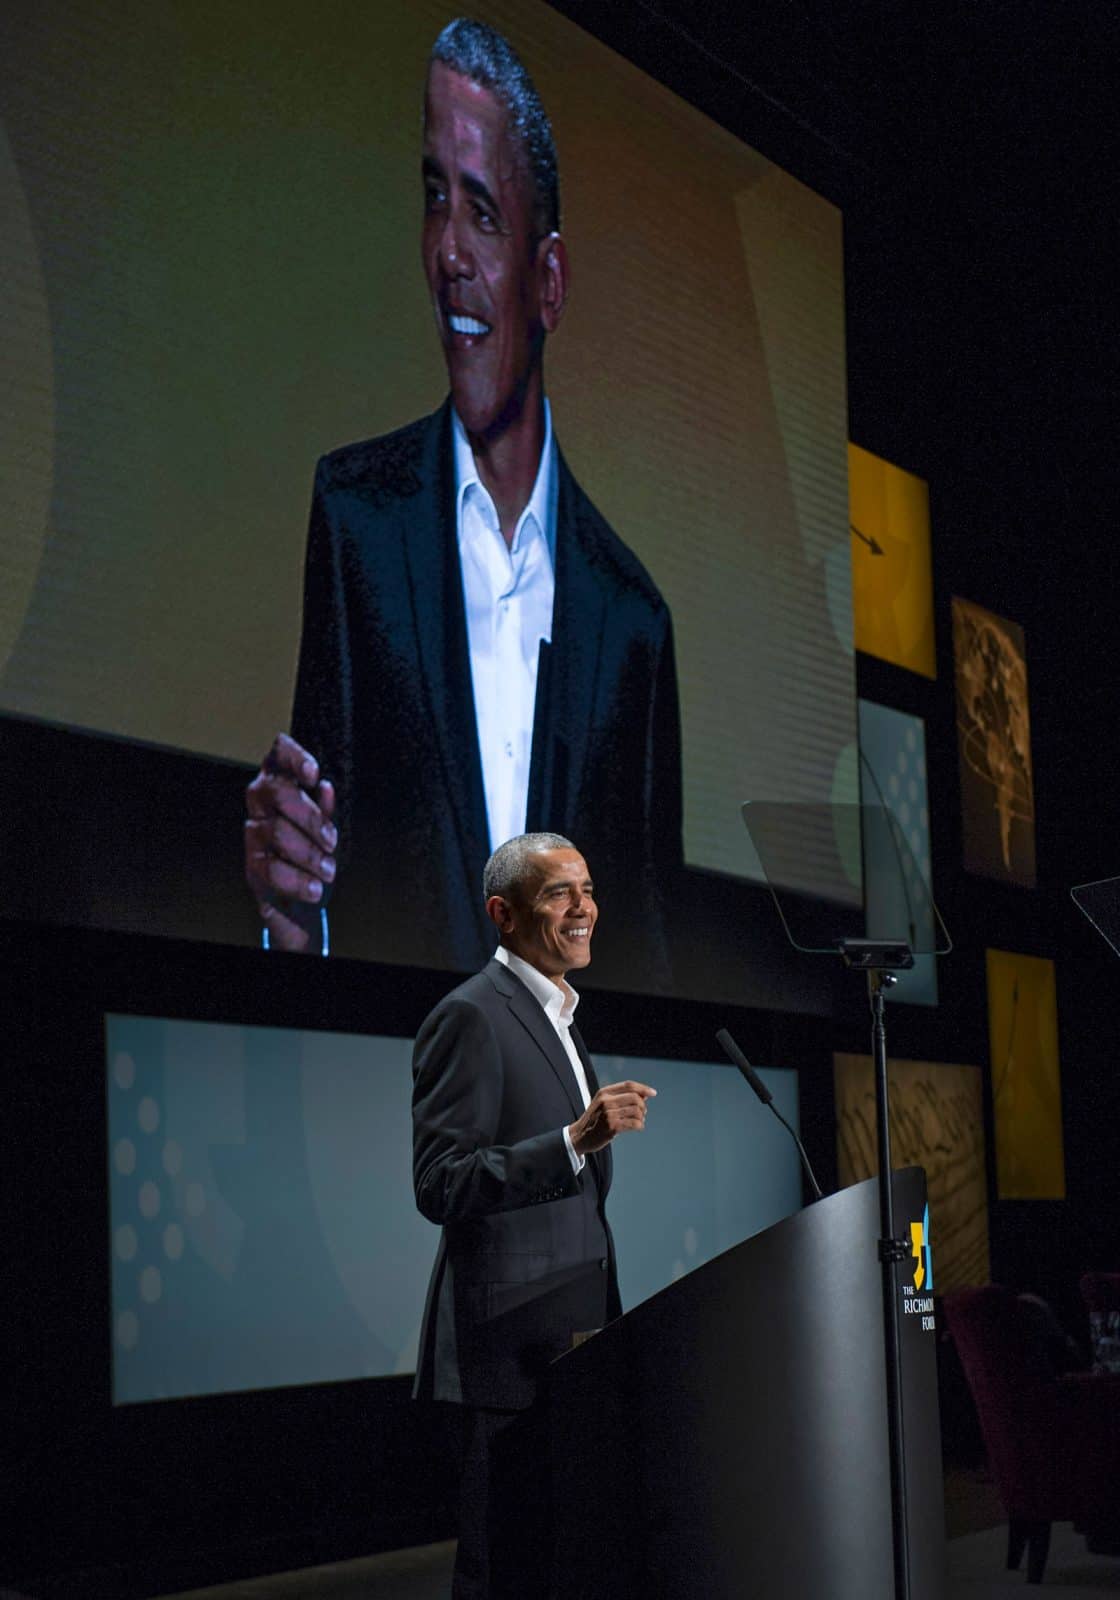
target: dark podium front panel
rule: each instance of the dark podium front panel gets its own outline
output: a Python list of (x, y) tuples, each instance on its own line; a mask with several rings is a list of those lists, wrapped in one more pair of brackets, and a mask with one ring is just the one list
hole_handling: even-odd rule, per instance
[[(873, 1179), (829, 1197), (720, 1256), (639, 1306), (557, 1363), (540, 1415), (527, 1422), (520, 1486), (524, 1499), (521, 1590), (564, 1600), (779, 1600), (887, 1600), (894, 1594), (877, 1186)], [(912, 1600), (942, 1600), (944, 1528), (932, 1297), (927, 1253), (923, 1250), (899, 1267)], [(894, 1176), (895, 1232), (909, 1239), (926, 1206), (925, 1173), (912, 1167)]]

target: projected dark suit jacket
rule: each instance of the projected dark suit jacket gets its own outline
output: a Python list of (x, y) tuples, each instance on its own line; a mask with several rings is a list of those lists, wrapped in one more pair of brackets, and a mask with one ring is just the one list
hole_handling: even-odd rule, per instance
[[(316, 756), (339, 792), (339, 879), (329, 905), (333, 953), (464, 971), (479, 967), (495, 946), (483, 908), (480, 877), (489, 849), (456, 529), (450, 402), (437, 412), (388, 436), (344, 447), (321, 459), (316, 475), (306, 561), (302, 639), (291, 732)], [(596, 940), (596, 979), (645, 989), (667, 984), (668, 968), (659, 889), (681, 865), (681, 792), (678, 700), (670, 613), (652, 580), (595, 509), (559, 456), (553, 643), (541, 647), (527, 811), (527, 830), (549, 829), (571, 837), (590, 863), (605, 916)]]
[[(537, 1000), (508, 968), (494, 960), (438, 1004), (417, 1036), (414, 1057), (414, 1186), (420, 1211), (443, 1228), (424, 1313), (415, 1395), (511, 1410), (530, 1405), (548, 1361), (570, 1347), (572, 1332), (589, 1331), (620, 1314), (613, 1244), (603, 1209), (612, 1174), (610, 1148), (590, 1157), (576, 1176), (561, 1133), (583, 1110), (566, 1052)], [(593, 1094), (597, 1086), (587, 1053), (575, 1028), (573, 1034)]]

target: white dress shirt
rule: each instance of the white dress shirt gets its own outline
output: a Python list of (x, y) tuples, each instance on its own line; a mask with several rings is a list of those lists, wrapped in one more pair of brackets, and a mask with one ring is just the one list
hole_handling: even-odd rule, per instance
[[(558, 985), (515, 953), (500, 945), (495, 952), (495, 959), (506, 966), (523, 982), (540, 1004), (558, 1036), (571, 1065), (584, 1109), (589, 1105), (591, 1096), (584, 1066), (571, 1036), (571, 1026), (579, 999), (577, 992), (563, 978)], [(575, 1172), (581, 1171), (587, 1159), (574, 1152), (567, 1124), (563, 1129), (564, 1141)]]
[[(463, 586), (471, 676), (491, 850), (525, 831), (540, 642), (550, 642), (555, 584), (554, 576), (558, 476), (549, 402), (544, 400), (545, 433), (538, 471), (528, 503), (518, 519), (511, 547), (506, 545), (493, 499), (480, 480), (465, 428), (452, 408), (453, 448), (456, 489), (456, 530)], [(329, 924), (326, 908), (320, 908), (321, 955), (329, 954)], [(262, 947), (271, 946), (268, 927), (262, 929)]]
[(525, 831), (540, 641), (550, 642), (555, 584), (557, 470), (549, 404), (544, 400), (545, 438), (532, 494), (515, 527), (512, 543), (507, 547), (493, 499), (481, 481), (464, 426), (452, 411), (457, 529), (476, 720), (491, 850)]

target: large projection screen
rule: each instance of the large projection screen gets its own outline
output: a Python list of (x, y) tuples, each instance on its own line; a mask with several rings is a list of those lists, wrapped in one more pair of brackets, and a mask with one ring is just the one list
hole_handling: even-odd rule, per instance
[[(438, 408), (448, 386), (419, 257), (421, 111), (428, 50), (452, 12), (445, 4), (341, 1), (330, 15), (283, 0), (227, 8), (42, 0), (6, 38), (0, 132), (3, 273), (9, 290), (0, 449), (7, 503), (0, 535), (0, 712), (227, 761), (255, 764), (290, 716), (297, 661), (309, 492), (316, 458), (340, 445), (393, 430)], [(838, 210), (545, 4), (524, 0), (474, 8), (512, 41), (534, 76), (555, 128), (573, 289), (562, 325), (548, 342), (545, 375), (557, 439), (577, 481), (656, 583), (672, 614), (681, 705), (684, 863), (742, 879), (758, 876), (737, 812), (743, 799), (855, 800), (857, 767), (847, 504), (842, 222)]]

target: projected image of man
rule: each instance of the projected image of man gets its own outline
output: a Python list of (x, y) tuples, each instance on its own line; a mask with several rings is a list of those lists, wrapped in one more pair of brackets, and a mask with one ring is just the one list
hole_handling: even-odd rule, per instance
[[(317, 471), (308, 542), (300, 658), (291, 735), (279, 735), (247, 793), (246, 874), (272, 942), (286, 949), (332, 949), (387, 960), (468, 969), (490, 953), (494, 935), (472, 889), (491, 848), (528, 828), (559, 827), (586, 840), (622, 909), (602, 954), (603, 978), (625, 981), (640, 960), (647, 987), (670, 981), (660, 886), (681, 862), (681, 777), (676, 674), (669, 611), (649, 576), (579, 488), (558, 449), (542, 374), (545, 343), (561, 321), (571, 284), (551, 127), (531, 81), (508, 41), (483, 24), (460, 19), (438, 36), (429, 65), (423, 133), (421, 255), (449, 380), (450, 397), (436, 413), (387, 436), (344, 447), (323, 458)], [(438, 911), (420, 920), (410, 910), (420, 902)]]

